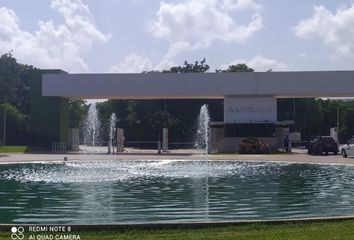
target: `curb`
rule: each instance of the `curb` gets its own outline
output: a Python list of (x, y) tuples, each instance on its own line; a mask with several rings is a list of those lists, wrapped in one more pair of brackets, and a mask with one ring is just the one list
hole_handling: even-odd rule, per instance
[(24, 227), (26, 230), (30, 227), (48, 227), (46, 228), (57, 226), (70, 227), (72, 232), (93, 231), (128, 230), (126, 229), (139, 230), (146, 230), (169, 229), (177, 229), (181, 228), (194, 229), (217, 227), (239, 226), (250, 225), (256, 225), (260, 224), (267, 225), (298, 224), (322, 223), (331, 222), (341, 222), (345, 221), (354, 220), (354, 216), (340, 216), (338, 217), (310, 218), (289, 219), (277, 220), (259, 220), (231, 221), (189, 222), (167, 223), (149, 223), (127, 224), (82, 224), (14, 224), (0, 224), (0, 231), (7, 232), (11, 230), (11, 227)]

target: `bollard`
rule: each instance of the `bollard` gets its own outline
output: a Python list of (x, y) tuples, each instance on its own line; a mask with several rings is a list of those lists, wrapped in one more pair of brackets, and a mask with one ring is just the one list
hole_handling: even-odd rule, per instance
[(125, 138), (124, 133), (124, 129), (121, 128), (117, 128), (117, 153), (120, 152), (124, 152), (124, 144)]
[(168, 128), (163, 128), (163, 132), (162, 137), (163, 135), (162, 142), (162, 152), (165, 153), (168, 151)]
[(158, 140), (158, 147), (157, 145), (158, 149), (157, 154), (161, 154), (161, 142), (162, 141)]

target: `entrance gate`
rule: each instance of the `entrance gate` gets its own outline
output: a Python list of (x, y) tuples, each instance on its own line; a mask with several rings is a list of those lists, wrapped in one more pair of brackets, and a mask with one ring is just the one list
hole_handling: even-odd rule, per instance
[[(60, 142), (67, 139), (67, 103), (66, 99), (95, 99), (99, 98), (106, 99), (224, 99), (224, 141), (219, 142), (225, 150), (228, 142), (233, 141), (233, 130), (245, 125), (254, 126), (259, 124), (273, 130), (277, 120), (277, 112), (274, 103), (277, 98), (307, 98), (330, 97), (354, 97), (354, 71), (328, 71), (306, 72), (275, 72), (223, 73), (187, 73), (183, 74), (167, 73), (135, 74), (67, 74), (61, 71), (43, 71), (41, 76), (35, 78), (35, 83), (31, 89), (34, 97), (32, 102), (35, 110), (32, 115), (35, 133), (42, 136), (44, 140)], [(40, 116), (48, 112), (52, 112), (51, 119), (46, 119)]]

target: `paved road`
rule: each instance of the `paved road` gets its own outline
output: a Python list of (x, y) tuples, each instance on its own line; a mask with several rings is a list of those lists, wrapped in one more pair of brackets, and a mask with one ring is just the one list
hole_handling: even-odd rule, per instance
[(188, 160), (198, 160), (207, 158), (210, 160), (231, 160), (254, 161), (286, 162), (299, 163), (310, 163), (333, 164), (347, 164), (354, 165), (354, 158), (343, 158), (339, 155), (335, 156), (336, 155), (311, 156), (306, 154), (304, 150), (295, 150), (295, 152), (290, 154), (278, 154), (256, 155), (225, 154), (212, 154), (207, 157), (199, 152), (194, 150), (190, 151), (184, 150), (175, 150), (170, 152), (167, 154), (156, 154), (156, 151), (149, 151), (142, 153), (132, 151), (126, 153), (122, 153), (118, 155), (110, 155), (103, 153), (97, 154), (79, 154), (75, 153), (69, 154), (6, 154), (0, 155), (0, 164), (12, 163), (39, 162), (45, 161), (52, 162), (63, 161), (65, 156), (70, 161), (104, 160), (161, 160), (165, 159)]

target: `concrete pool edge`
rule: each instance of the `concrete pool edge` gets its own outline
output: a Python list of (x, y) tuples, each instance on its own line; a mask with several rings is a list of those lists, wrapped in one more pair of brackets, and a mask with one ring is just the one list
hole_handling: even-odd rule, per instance
[[(346, 220), (351, 219), (352, 222), (354, 219), (354, 215), (349, 211), (339, 211), (332, 207), (337, 206), (330, 204), (329, 206), (325, 206), (325, 208), (321, 208), (325, 211), (313, 211), (315, 212), (301, 211), (302, 212), (294, 211), (292, 212), (294, 209), (290, 208), (286, 209), (285, 214), (281, 214), (280, 208), (272, 208), (274, 209), (273, 213), (265, 215), (263, 214), (256, 215), (252, 215), (248, 217), (243, 213), (238, 213), (239, 209), (237, 208), (232, 208), (236, 210), (230, 211), (228, 212), (232, 213), (237, 213), (236, 217), (235, 215), (230, 217), (224, 217), (228, 216), (227, 211), (219, 211), (224, 213), (223, 214), (222, 218), (217, 217), (213, 217), (213, 214), (209, 214), (209, 204), (207, 204), (207, 215), (203, 214), (204, 217), (197, 219), (192, 219), (191, 214), (186, 215), (189, 217), (183, 217), (177, 218), (171, 217), (165, 218), (165, 222), (163, 220), (164, 218), (151, 218), (149, 221), (149, 218), (143, 215), (130, 217), (131, 221), (129, 221), (129, 218), (117, 218), (114, 216), (118, 216), (122, 213), (121, 208), (118, 208), (118, 211), (116, 211), (116, 208), (108, 208), (104, 211), (101, 212), (110, 215), (112, 214), (112, 218), (103, 218), (103, 221), (96, 221), (100, 218), (91, 218), (91, 221), (82, 221), (82, 218), (77, 218), (74, 210), (78, 208), (73, 208), (74, 212), (74, 218), (60, 218), (62, 223), (102, 223), (96, 227), (102, 227), (102, 225), (107, 225), (117, 227), (117, 223), (121, 223), (121, 228), (128, 228), (130, 224), (133, 229), (138, 225), (142, 225), (153, 228), (153, 227), (157, 228), (156, 224), (157, 225), (163, 225), (167, 227), (171, 225), (177, 225), (177, 227), (183, 227), (181, 224), (187, 224), (184, 227), (192, 226), (193, 227), (203, 227), (198, 224), (201, 224), (206, 227), (215, 225), (216, 226), (231, 225), (252, 224), (250, 223), (265, 224), (274, 224), (287, 222), (302, 221), (307, 221), (305, 222), (314, 221), (337, 221), (345, 219)], [(27, 215), (33, 219), (18, 218), (21, 214), (14, 218), (7, 217), (2, 220), (9, 219), (13, 219), (9, 221), (2, 221), (5, 223), (7, 222), (11, 224), (13, 223), (17, 223), (19, 224), (29, 222), (45, 223), (50, 224), (56, 223), (56, 221), (59, 221), (57, 217), (60, 217), (58, 210), (51, 215), (55, 217), (54, 219), (47, 218), (39, 218), (35, 220), (33, 212)], [(209, 197), (209, 187), (208, 178), (206, 178), (206, 182), (202, 181), (194, 185), (199, 189), (201, 189), (205, 186), (207, 190), (206, 193), (205, 198), (202, 198), (202, 203), (208, 203), (211, 201), (208, 199), (216, 199), (218, 203), (223, 201), (220, 200), (223, 198), (215, 198)], [(198, 163), (197, 165), (193, 164), (193, 161), (189, 161), (186, 166), (188, 171), (195, 168), (189, 168), (191, 167), (197, 166), (197, 169), (201, 169), (204, 173), (205, 168), (199, 168), (200, 165)], [(349, 178), (344, 178), (349, 180), (350, 185), (352, 185), (352, 181), (353, 171), (352, 173), (353, 167), (349, 168), (339, 168), (347, 171), (349, 169)], [(26, 207), (21, 204), (21, 207), (25, 210), (24, 213), (29, 211), (25, 209), (31, 209), (37, 207), (31, 203)], [(301, 206), (294, 208), (299, 208), (299, 210), (303, 210), (303, 204), (294, 204), (294, 206)], [(155, 201), (151, 201), (146, 207), (154, 206)], [(160, 163), (164, 163), (165, 161), (157, 161), (157, 165), (160, 166)], [(146, 161), (142, 166), (150, 165), (150, 163)], [(70, 202), (71, 198), (62, 198), (66, 201)], [(61, 205), (56, 203), (52, 206), (55, 208)], [(264, 186), (263, 184), (259, 192), (263, 192)], [(258, 192), (257, 188), (250, 190), (253, 192)], [(222, 172), (224, 169), (223, 164), (220, 164)], [(84, 165), (88, 162), (82, 162), (78, 165)], [(310, 202), (311, 198), (307, 198), (305, 202)], [(134, 162), (141, 166), (139, 160)], [(21, 190), (22, 188), (13, 187), (12, 189), (17, 189)], [(49, 194), (54, 196), (52, 191), (48, 191)], [(224, 186), (225, 181), (221, 181), (221, 185)], [(244, 191), (240, 191), (238, 195), (242, 195)], [(165, 198), (157, 197), (158, 201)], [(75, 196), (75, 199), (81, 199), (81, 197)], [(208, 164), (205, 160), (200, 163)], [(203, 196), (200, 191), (196, 194)], [(261, 170), (265, 166), (261, 163)], [(13, 165), (13, 169), (17, 169), (16, 165)], [(253, 201), (253, 197), (247, 197), (252, 201)], [(303, 203), (303, 201), (298, 202), (290, 202), (293, 203)], [(7, 216), (7, 211), (5, 207), (5, 216)], [(247, 164), (248, 167), (253, 167), (253, 165)], [(234, 203), (236, 201), (231, 199), (231, 203)], [(126, 210), (125, 206), (123, 205), (123, 211)], [(345, 209), (343, 204), (340, 209)], [(350, 205), (349, 204), (348, 210), (352, 209)], [(120, 166), (119, 161), (117, 161), (118, 167)], [(286, 163), (286, 169), (292, 169), (287, 167), (288, 166)], [(84, 197), (85, 195), (88, 191), (84, 191)], [(89, 227), (96, 226), (88, 224)], [(67, 216), (65, 212), (64, 213), (63, 217)], [(63, 192), (66, 197), (67, 192)], [(289, 201), (284, 201), (288, 205)], [(156, 207), (152, 210), (156, 212)], [(167, 161), (165, 162), (169, 163), (173, 161)], [(127, 164), (129, 168), (132, 165)], [(174, 164), (171, 166), (180, 166)], [(8, 169), (12, 170), (10, 165)], [(51, 209), (45, 207), (42, 209)], [(338, 200), (331, 203), (339, 202)], [(271, 163), (270, 167), (274, 167)], [(6, 185), (4, 185), (4, 189), (6, 189)], [(115, 195), (111, 193), (111, 196), (115, 196)], [(316, 201), (316, 205), (320, 202)], [(49, 162), (48, 166), (52, 165)], [(20, 196), (19, 200), (23, 199)], [(231, 164), (233, 167), (233, 160)], [(311, 165), (309, 163), (306, 167)], [(17, 201), (11, 200), (16, 203)], [(225, 160), (224, 163), (228, 163)], [(62, 165), (66, 165), (63, 162)], [(163, 167), (166, 164), (162, 164)], [(235, 184), (232, 181), (231, 184)], [(215, 186), (219, 186), (216, 183)], [(250, 187), (245, 189), (251, 189)], [(341, 197), (341, 194), (337, 195)], [(350, 197), (350, 194), (346, 195)], [(46, 199), (43, 196), (42, 199)], [(295, 199), (292, 196), (291, 199)], [(233, 219), (235, 221), (229, 221)], [(291, 170), (287, 172), (292, 172)], [(227, 185), (225, 183), (225, 188)], [(336, 185), (339, 187), (341, 185)], [(225, 192), (230, 192), (229, 190)], [(150, 197), (148, 195), (148, 200)], [(283, 201), (278, 201), (281, 203)], [(185, 166), (183, 163), (182, 166)], [(188, 200), (191, 200), (189, 197)], [(350, 204), (350, 201), (347, 202)], [(6, 203), (4, 206), (6, 207)], [(276, 204), (277, 206), (280, 204)], [(263, 215), (264, 217), (260, 217)], [(6, 175), (6, 168), (5, 173)], [(193, 200), (196, 198), (191, 199)], [(100, 161), (95, 161), (98, 162)], [(130, 161), (125, 161), (128, 162)], [(216, 162), (218, 161), (213, 161)], [(114, 166), (116, 165), (111, 165)], [(294, 166), (297, 167), (299, 166)], [(302, 169), (304, 168), (299, 168)], [(327, 186), (329, 185), (324, 185)], [(213, 188), (216, 189), (218, 188)], [(275, 191), (278, 192), (280, 191)], [(323, 191), (318, 191), (321, 192)], [(241, 209), (244, 210), (246, 209)], [(90, 215), (93, 216), (95, 215)]]
[(18, 223), (10, 224), (0, 224), (0, 232), (10, 232), (12, 227), (24, 227), (26, 230), (30, 227), (63, 227), (70, 227), (72, 232), (95, 231), (103, 231), (124, 230), (126, 229), (141, 230), (170, 229), (187, 228), (191, 229), (198, 228), (223, 227), (253, 225), (259, 224), (266, 225), (298, 224), (326, 223), (333, 222), (339, 222), (350, 221), (354, 220), (354, 215), (352, 216), (342, 216), (324, 217), (302, 218), (279, 219), (271, 220), (248, 220), (226, 221), (213, 221), (191, 222), (162, 223), (147, 223), (125, 224), (22, 224)]
[[(128, 155), (122, 154), (118, 155), (94, 154), (86, 155), (88, 154), (8, 154), (8, 156), (0, 158), (0, 165), (32, 163), (58, 163), (63, 162), (65, 156), (69, 162), (76, 161), (88, 161), (111, 160), (113, 161), (130, 160), (204, 160), (205, 156), (196, 154), (185, 156), (164, 154), (148, 155), (143, 154), (137, 155)], [(347, 165), (354, 166), (354, 158), (343, 158), (340, 156), (312, 156), (305, 154), (278, 154), (256, 155), (223, 154), (225, 155), (209, 155), (207, 160), (214, 161), (221, 161), (266, 162), (277, 163), (300, 164), (311, 164), (334, 165)]]

